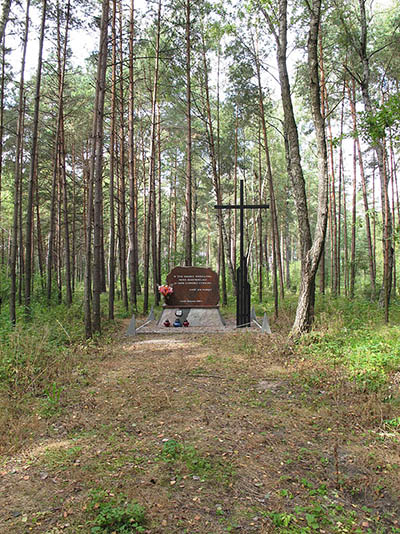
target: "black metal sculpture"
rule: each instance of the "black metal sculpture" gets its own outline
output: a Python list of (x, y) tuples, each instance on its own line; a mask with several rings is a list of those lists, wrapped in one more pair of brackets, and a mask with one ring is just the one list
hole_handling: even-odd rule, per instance
[(250, 326), (251, 320), (250, 316), (251, 296), (250, 285), (248, 281), (247, 254), (246, 256), (244, 252), (244, 209), (265, 209), (269, 208), (269, 204), (250, 205), (244, 204), (244, 182), (242, 178), (240, 181), (240, 201), (239, 205), (215, 205), (216, 209), (240, 209), (240, 264), (237, 270), (237, 305), (236, 322), (237, 328), (241, 328)]

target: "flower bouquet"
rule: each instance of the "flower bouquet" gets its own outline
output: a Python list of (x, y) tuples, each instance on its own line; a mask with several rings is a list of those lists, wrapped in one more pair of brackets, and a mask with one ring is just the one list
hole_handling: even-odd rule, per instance
[(157, 287), (160, 294), (164, 296), (165, 300), (167, 300), (168, 296), (172, 294), (173, 292), (173, 287), (166, 284), (162, 285)]

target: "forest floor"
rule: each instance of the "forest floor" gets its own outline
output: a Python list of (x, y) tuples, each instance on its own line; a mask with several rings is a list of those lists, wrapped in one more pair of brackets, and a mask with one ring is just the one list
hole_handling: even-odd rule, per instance
[[(210, 534), (230, 532), (255, 533), (400, 533), (400, 433), (384, 424), (397, 413), (396, 403), (388, 403), (382, 394), (361, 390), (342, 370), (316, 360), (300, 357), (282, 334), (264, 335), (248, 331), (226, 334), (182, 336), (155, 335), (127, 338), (120, 332), (107, 345), (82, 348), (81, 361), (68, 387), (48, 391), (47, 396), (0, 438), (6, 453), (0, 466), (0, 532), (5, 534), (112, 533), (128, 532)], [(31, 442), (23, 447), (13, 445), (16, 433), (22, 425)]]

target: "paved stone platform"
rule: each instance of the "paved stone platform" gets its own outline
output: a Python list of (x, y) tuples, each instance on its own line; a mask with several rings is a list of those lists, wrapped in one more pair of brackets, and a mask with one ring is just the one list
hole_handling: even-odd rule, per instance
[(189, 327), (206, 327), (225, 328), (226, 322), (222, 316), (218, 308), (164, 308), (158, 322), (158, 326), (163, 327), (163, 324), (167, 319), (172, 325), (177, 318), (176, 312), (180, 311), (182, 314), (180, 318), (182, 324), (186, 319), (189, 323)]

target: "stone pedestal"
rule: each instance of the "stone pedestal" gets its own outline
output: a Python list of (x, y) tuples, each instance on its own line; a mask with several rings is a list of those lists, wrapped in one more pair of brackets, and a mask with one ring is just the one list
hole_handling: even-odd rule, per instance
[(183, 312), (179, 318), (182, 324), (185, 319), (189, 322), (189, 327), (217, 327), (224, 328), (226, 324), (222, 316), (218, 307), (192, 308), (185, 308), (165, 307), (158, 322), (158, 326), (162, 326), (164, 322), (168, 319), (172, 326), (177, 317), (175, 313), (179, 310)]

